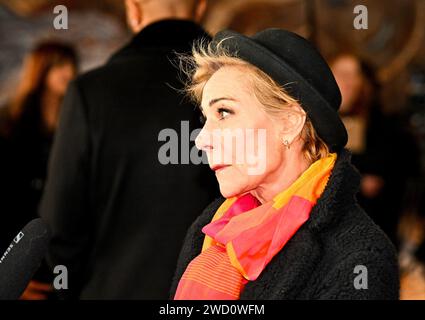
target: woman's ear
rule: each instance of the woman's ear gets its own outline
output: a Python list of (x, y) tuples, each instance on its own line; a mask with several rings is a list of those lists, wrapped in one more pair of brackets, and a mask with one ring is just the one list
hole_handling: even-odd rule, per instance
[(126, 7), (127, 23), (130, 28), (132, 32), (137, 33), (141, 30), (142, 22), (143, 18), (141, 5), (139, 4), (138, 0), (126, 0), (125, 3)]
[(281, 135), (282, 143), (290, 145), (294, 141), (296, 137), (300, 135), (304, 126), (306, 119), (306, 114), (299, 104), (292, 104), (288, 110), (283, 115), (281, 124), (282, 126)]

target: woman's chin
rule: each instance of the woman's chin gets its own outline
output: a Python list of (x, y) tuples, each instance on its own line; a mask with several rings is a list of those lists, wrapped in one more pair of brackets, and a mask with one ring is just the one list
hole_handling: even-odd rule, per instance
[(230, 198), (236, 196), (238, 196), (240, 193), (238, 189), (229, 187), (230, 186), (222, 186), (220, 183), (220, 191), (221, 195), (225, 198)]
[(219, 181), (219, 186), (221, 195), (225, 198), (231, 198), (237, 196), (239, 196), (245, 193), (251, 189), (246, 188), (246, 186), (235, 185), (234, 183), (220, 183)]

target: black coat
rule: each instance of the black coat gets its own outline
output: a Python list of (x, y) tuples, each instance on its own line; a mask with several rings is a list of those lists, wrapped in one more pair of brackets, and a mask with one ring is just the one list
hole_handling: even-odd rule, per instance
[(188, 103), (177, 90), (182, 87), (177, 68), (169, 59), (175, 59), (175, 52), (190, 52), (192, 42), (198, 37), (209, 37), (199, 26), (189, 21), (177, 20), (164, 20), (149, 25), (133, 38), (129, 44), (117, 53), (102, 67), (80, 76), (71, 84), (64, 101), (50, 160), (47, 183), (40, 210), (41, 215), (46, 219), (53, 233), (48, 259), (52, 267), (59, 264), (67, 266), (69, 278), (69, 289), (61, 292), (66, 297), (78, 297), (82, 299), (156, 299), (167, 298), (178, 254), (187, 228), (205, 206), (216, 197), (214, 189), (208, 182), (215, 178), (207, 165), (162, 165), (158, 159), (158, 151), (166, 142), (159, 141), (158, 136), (161, 130), (172, 127), (180, 136), (181, 120), (190, 121), (192, 129), (200, 127), (199, 118), (194, 106)]
[[(327, 186), (311, 213), (311, 217), (272, 260), (257, 280), (247, 284), (241, 295), (241, 299), (399, 299), (399, 280), (397, 260), (395, 250), (389, 240), (357, 204), (355, 198), (359, 183), (359, 173), (350, 163), (350, 154), (344, 149), (339, 155)], [(200, 253), (204, 237), (201, 228), (210, 222), (214, 214), (224, 199), (218, 199), (208, 207), (189, 229), (179, 259), (171, 290), (171, 298), (174, 297), (178, 282), (190, 261)], [(365, 274), (363, 270), (354, 272), (356, 265), (366, 266), (368, 275), (367, 289), (355, 289), (354, 282), (356, 277)], [(366, 282), (356, 281), (363, 285)]]

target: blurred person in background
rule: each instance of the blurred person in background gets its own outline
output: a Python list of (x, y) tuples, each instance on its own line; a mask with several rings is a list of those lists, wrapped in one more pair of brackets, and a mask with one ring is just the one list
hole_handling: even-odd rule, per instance
[(342, 102), (339, 112), (348, 132), (348, 140), (347, 147), (353, 154), (352, 161), (362, 175), (360, 190), (357, 197), (360, 204), (371, 217), (383, 230), (394, 244), (398, 246), (397, 228), (404, 206), (403, 201), (409, 178), (419, 173), (419, 156), (415, 141), (405, 128), (399, 119), (385, 115), (382, 111), (379, 99), (380, 87), (372, 67), (351, 53), (342, 53), (330, 59), (330, 65), (342, 94)]
[[(9, 245), (11, 240), (22, 227), (29, 221), (36, 218), (38, 206), (45, 183), (48, 159), (52, 144), (54, 134), (57, 126), (59, 110), (69, 82), (75, 77), (77, 70), (77, 55), (72, 47), (64, 43), (53, 41), (44, 41), (37, 44), (27, 57), (23, 69), (22, 78), (15, 95), (11, 100), (7, 107), (3, 109), (1, 123), (1, 133), (2, 147), (0, 179), (1, 189), (1, 207), (2, 219), (0, 237), (0, 248), (2, 253)], [(40, 283), (49, 281), (50, 277), (46, 272), (46, 268), (41, 268), (25, 293), (23, 298), (37, 299), (46, 297), (46, 293), (50, 290), (48, 284)]]
[(162, 144), (159, 140), (160, 131), (167, 128), (175, 130), (179, 136), (179, 143), (190, 143), (179, 134), (182, 121), (189, 121), (190, 131), (201, 126), (199, 116), (193, 105), (185, 101), (176, 88), (183, 86), (178, 77), (178, 69), (171, 61), (177, 52), (189, 52), (194, 39), (209, 37), (199, 24), (206, 8), (206, 0), (125, 0), (128, 24), (135, 35), (130, 43), (113, 55), (105, 65), (78, 77), (70, 86), (62, 108), (58, 131), (50, 160), (47, 184), (40, 211), (52, 230), (52, 239), (48, 259), (51, 267), (62, 265), (67, 266), (69, 289), (58, 292), (63, 299), (166, 299), (180, 248), (189, 224), (197, 214), (215, 196), (217, 186), (207, 165), (182, 164), (164, 165), (159, 162), (158, 153)]

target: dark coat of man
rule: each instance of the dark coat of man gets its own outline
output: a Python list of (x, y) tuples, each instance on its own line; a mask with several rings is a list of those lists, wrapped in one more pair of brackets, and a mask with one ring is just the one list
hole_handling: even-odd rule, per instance
[[(309, 219), (295, 234), (275, 257), (271, 261), (257, 279), (246, 284), (240, 298), (251, 300), (344, 299), (395, 299), (399, 299), (399, 275), (396, 251), (389, 239), (359, 206), (355, 198), (359, 185), (360, 177), (358, 172), (350, 163), (351, 156), (347, 150), (342, 150), (339, 154), (325, 190), (313, 208)], [(189, 230), (184, 243), (171, 289), (171, 298), (174, 297), (179, 281), (190, 262), (200, 253), (205, 235), (200, 230), (209, 223), (224, 199), (219, 198), (206, 209), (193, 224)]]
[(68, 290), (58, 291), (66, 298), (95, 299), (158, 299), (167, 298), (179, 251), (186, 231), (191, 222), (217, 193), (215, 179), (207, 165), (181, 164), (182, 148), (178, 150), (179, 164), (162, 165), (159, 160), (159, 150), (167, 141), (159, 141), (159, 131), (169, 128), (174, 129), (180, 138), (177, 145), (189, 143), (184, 133), (180, 134), (182, 121), (190, 121), (190, 131), (201, 126), (195, 106), (189, 104), (176, 89), (182, 88), (178, 70), (172, 62), (176, 52), (189, 52), (194, 39), (209, 36), (195, 23), (182, 20), (162, 20), (147, 26), (133, 38), (131, 42), (112, 57), (104, 66), (80, 76), (71, 84), (64, 101), (50, 160), (47, 182), (39, 213), (47, 221), (53, 235), (48, 256), (49, 266), (64, 265), (68, 271)]

